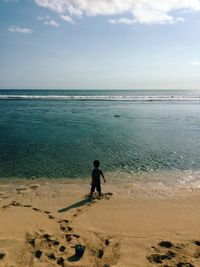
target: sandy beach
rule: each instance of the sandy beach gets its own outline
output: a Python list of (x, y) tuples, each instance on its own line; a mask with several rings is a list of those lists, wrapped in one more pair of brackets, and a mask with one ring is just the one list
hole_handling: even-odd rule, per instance
[[(109, 182), (103, 185), (104, 196), (100, 200), (96, 197), (90, 202), (85, 198), (89, 189), (88, 181), (78, 181), (74, 182), (41, 180), (31, 181), (22, 180), (14, 182), (1, 182), (0, 187), (0, 266), (6, 267), (29, 266), (39, 267), (48, 266), (110, 267), (151, 266), (200, 266), (200, 214), (199, 210), (200, 194), (199, 189), (173, 188), (168, 188), (161, 185), (153, 186), (149, 184), (130, 183), (113, 183)], [(85, 252), (81, 258), (75, 255), (75, 246), (79, 244), (85, 246)]]

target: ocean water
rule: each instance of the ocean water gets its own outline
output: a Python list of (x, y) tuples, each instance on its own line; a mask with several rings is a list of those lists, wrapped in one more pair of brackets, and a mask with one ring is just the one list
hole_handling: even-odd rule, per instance
[(195, 181), (199, 179), (200, 161), (200, 91), (167, 91), (163, 90), (149, 91), (140, 91), (82, 90), (0, 90), (0, 178), (75, 178), (90, 177), (93, 159), (100, 159), (103, 171), (111, 173), (127, 173), (131, 175), (173, 172), (174, 173), (187, 173), (186, 181), (195, 177)]

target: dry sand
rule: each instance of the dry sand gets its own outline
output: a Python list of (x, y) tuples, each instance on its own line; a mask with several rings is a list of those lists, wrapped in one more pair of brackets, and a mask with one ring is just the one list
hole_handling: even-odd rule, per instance
[[(106, 183), (103, 187), (104, 196), (101, 200), (95, 198), (90, 202), (85, 197), (89, 190), (88, 181), (81, 182), (49, 181), (42, 180), (30, 181), (23, 180), (10, 183), (6, 182), (0, 184), (0, 266), (6, 267), (31, 266), (37, 267), (50, 266), (109, 267), (160, 266), (183, 267), (200, 266), (200, 189), (191, 190), (184, 188), (168, 188), (161, 185), (153, 186), (149, 184), (130, 183)], [(83, 257), (79, 258), (74, 255), (76, 244), (84, 245), (86, 249)]]

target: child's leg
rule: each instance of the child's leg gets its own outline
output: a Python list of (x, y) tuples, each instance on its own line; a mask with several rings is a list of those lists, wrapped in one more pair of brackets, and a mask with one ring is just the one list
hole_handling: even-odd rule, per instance
[(93, 183), (91, 187), (90, 196), (88, 197), (92, 198), (92, 196), (95, 190), (95, 185)]
[(98, 184), (97, 186), (97, 190), (100, 198), (102, 196), (101, 191), (101, 184)]

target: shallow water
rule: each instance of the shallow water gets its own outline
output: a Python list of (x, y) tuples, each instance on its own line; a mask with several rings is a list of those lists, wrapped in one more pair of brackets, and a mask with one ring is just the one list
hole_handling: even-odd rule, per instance
[(193, 91), (64, 91), (24, 90), (20, 91), (0, 90), (0, 178), (25, 178), (44, 177), (48, 178), (77, 177), (88, 177), (91, 171), (93, 159), (99, 159), (102, 165), (102, 169), (107, 172), (126, 172), (130, 174), (141, 173), (150, 173), (168, 171), (197, 173), (200, 165), (199, 153), (200, 149), (200, 118), (199, 91)]

